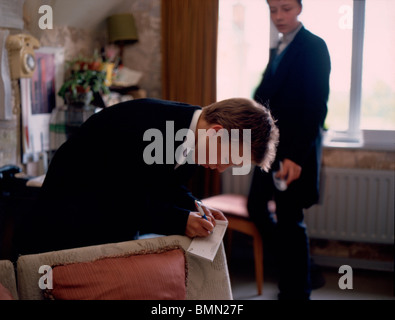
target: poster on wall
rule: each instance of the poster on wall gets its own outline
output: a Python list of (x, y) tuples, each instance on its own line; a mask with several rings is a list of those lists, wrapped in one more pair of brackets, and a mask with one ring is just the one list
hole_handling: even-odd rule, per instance
[(22, 138), (22, 162), (25, 163), (39, 161), (41, 156), (50, 150), (50, 124), (51, 114), (54, 109), (62, 103), (62, 100), (58, 98), (57, 93), (63, 81), (63, 49), (46, 47), (43, 47), (35, 51), (36, 63), (36, 68), (32, 78), (24, 78), (20, 79), (22, 118), (21, 134)]
[(32, 114), (46, 114), (51, 113), (56, 106), (56, 99), (55, 76), (55, 70), (54, 55), (49, 53), (35, 52), (36, 62), (36, 69), (33, 75), (31, 85), (31, 102)]

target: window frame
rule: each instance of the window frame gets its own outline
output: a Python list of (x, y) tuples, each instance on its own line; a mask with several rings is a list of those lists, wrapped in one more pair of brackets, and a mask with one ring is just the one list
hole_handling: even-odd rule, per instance
[[(348, 116), (347, 129), (343, 131), (334, 129), (325, 130), (323, 143), (325, 148), (344, 148), (378, 150), (395, 151), (395, 130), (381, 130), (361, 129), (362, 117), (362, 83), (364, 55), (365, 29), (365, 17), (367, 0), (353, 0), (351, 3), (353, 7), (352, 14), (351, 57), (350, 88), (348, 102)], [(278, 41), (278, 32), (270, 17), (270, 10), (268, 15), (269, 23), (269, 47), (272, 48), (276, 46)]]
[(329, 130), (325, 136), (324, 143), (324, 147), (334, 147), (355, 148), (375, 150), (395, 150), (395, 130), (367, 130), (361, 129), (362, 89), (363, 63), (363, 55), (365, 32), (365, 16), (366, 0), (353, 0), (353, 20), (352, 43), (351, 78), (349, 112), (348, 129), (344, 131)]

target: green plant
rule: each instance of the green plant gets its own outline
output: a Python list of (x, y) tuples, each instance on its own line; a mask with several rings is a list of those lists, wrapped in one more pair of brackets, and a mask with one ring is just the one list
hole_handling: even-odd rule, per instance
[(77, 98), (77, 94), (85, 92), (100, 93), (106, 94), (109, 93), (109, 88), (105, 85), (106, 76), (106, 72), (102, 70), (102, 63), (97, 58), (89, 59), (79, 57), (79, 58), (67, 62), (67, 67), (65, 81), (59, 90), (58, 95), (65, 99), (67, 93), (71, 93), (72, 98)]

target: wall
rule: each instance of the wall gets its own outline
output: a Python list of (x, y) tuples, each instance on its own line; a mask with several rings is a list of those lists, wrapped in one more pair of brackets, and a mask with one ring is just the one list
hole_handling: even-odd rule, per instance
[(0, 166), (8, 164), (17, 164), (17, 140), (18, 142), (17, 133), (17, 125), (16, 116), (14, 116), (12, 120), (6, 121), (0, 120)]
[(54, 21), (54, 30), (39, 30), (38, 25), (39, 15), (31, 14), (37, 12), (40, 5), (49, 1), (41, 0), (30, 0), (25, 3), (25, 25), (29, 32), (38, 38), (43, 46), (65, 47), (65, 60), (71, 59), (79, 54), (92, 55), (94, 48), (98, 49), (107, 43), (107, 39), (105, 19), (112, 14), (129, 12), (133, 13), (139, 38), (137, 43), (125, 46), (123, 61), (126, 67), (143, 72), (143, 76), (139, 84), (147, 93), (149, 97), (161, 98), (161, 53), (160, 4), (161, 0), (147, 0), (143, 1), (135, 0), (70, 0), (66, 1), (62, 0), (53, 1)]
[[(148, 97), (161, 98), (161, 59), (160, 40), (161, 36), (160, 25), (160, 0), (147, 0), (143, 1), (135, 0), (47, 0), (27, 0), (24, 5), (24, 30), (11, 30), (11, 33), (28, 33), (39, 39), (42, 46), (55, 47), (60, 47), (64, 48), (65, 61), (80, 55), (91, 55), (95, 48), (99, 49), (107, 40), (105, 18), (113, 13), (130, 12), (134, 15), (139, 36), (139, 40), (136, 44), (125, 47), (124, 56), (124, 63), (126, 67), (143, 72), (143, 76), (139, 84), (141, 88), (146, 89)], [(0, 166), (7, 164), (19, 164), (20, 155), (18, 149), (18, 132), (19, 118), (16, 114), (11, 121), (0, 121)], [(38, 26), (39, 15), (38, 10), (42, 4), (49, 4), (53, 9), (53, 30), (41, 30)]]
[(395, 151), (383, 151), (365, 150), (357, 149), (335, 148), (324, 148), (323, 155), (323, 166), (341, 168), (355, 168), (362, 169), (385, 170), (395, 170)]
[(143, 72), (143, 76), (140, 82), (140, 86), (147, 91), (147, 95), (152, 98), (161, 98), (162, 95), (161, 76), (161, 0), (147, 0), (141, 1), (135, 0), (130, 2), (130, 11), (134, 15), (139, 36), (139, 42), (133, 45), (125, 47), (124, 60), (126, 66), (134, 70), (138, 70)]

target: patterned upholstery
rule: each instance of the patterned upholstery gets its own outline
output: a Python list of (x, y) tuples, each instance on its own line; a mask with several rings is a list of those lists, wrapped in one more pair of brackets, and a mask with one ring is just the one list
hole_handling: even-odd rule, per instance
[(9, 291), (12, 295), (14, 299), (18, 299), (18, 295), (16, 285), (16, 281), (15, 277), (14, 266), (11, 261), (7, 260), (0, 260), (0, 284), (5, 288), (9, 290)]
[[(152, 251), (162, 247), (178, 245), (187, 250), (191, 241), (190, 238), (183, 236), (165, 236), (153, 238), (143, 239), (131, 241), (72, 249), (51, 252), (32, 255), (20, 256), (17, 262), (17, 270), (19, 298), (25, 300), (39, 300), (43, 298), (38, 282), (42, 274), (38, 273), (40, 266), (74, 262), (90, 261), (102, 257), (146, 250)], [(190, 255), (186, 254), (188, 266), (187, 295), (187, 300), (229, 300), (233, 299), (230, 283), (226, 257), (222, 243), (213, 262)]]

